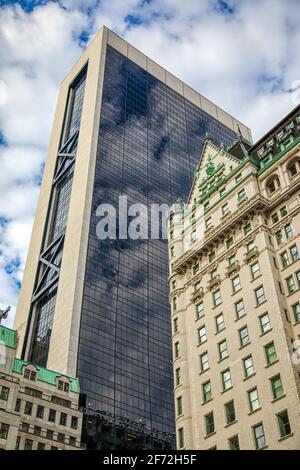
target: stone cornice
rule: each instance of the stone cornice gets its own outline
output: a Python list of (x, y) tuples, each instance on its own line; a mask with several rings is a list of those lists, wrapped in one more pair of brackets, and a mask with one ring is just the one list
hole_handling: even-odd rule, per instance
[(173, 271), (181, 272), (192, 260), (195, 257), (203, 250), (209, 250), (210, 246), (217, 242), (217, 240), (226, 238), (226, 233), (232, 229), (234, 225), (243, 223), (244, 219), (248, 218), (249, 213), (259, 209), (268, 209), (269, 205), (268, 200), (263, 196), (258, 194), (243, 203), (239, 209), (230, 215), (211, 232), (208, 237), (202, 240), (196, 244), (194, 249), (190, 249), (175, 261), (172, 266)]

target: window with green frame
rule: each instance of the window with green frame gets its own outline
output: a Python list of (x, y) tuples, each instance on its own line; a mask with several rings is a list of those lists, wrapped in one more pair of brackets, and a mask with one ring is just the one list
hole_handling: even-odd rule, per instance
[(274, 212), (276, 213), (272, 214), (271, 219), (273, 224), (277, 223), (279, 219), (277, 212)]
[(244, 234), (245, 236), (249, 234), (249, 232), (250, 234), (252, 230), (251, 223), (249, 223), (245, 225), (243, 229)]
[(283, 243), (283, 237), (282, 232), (283, 231), (279, 230), (277, 231), (276, 231), (275, 235), (276, 241), (278, 246), (281, 245), (282, 241)]
[(234, 242), (234, 241), (233, 237), (229, 237), (226, 241), (226, 248), (229, 249), (233, 246)]
[(232, 387), (231, 376), (230, 370), (228, 369), (224, 371), (221, 374), (223, 387), (223, 391), (227, 390)]
[(179, 368), (178, 367), (175, 371), (175, 380), (176, 386), (180, 385), (181, 383), (181, 369)]
[(177, 405), (177, 416), (179, 416), (183, 414), (183, 403), (182, 398), (183, 397), (179, 396), (176, 401)]
[(232, 450), (238, 450), (240, 449), (239, 444), (239, 439), (237, 434), (236, 436), (234, 436), (228, 439), (229, 443), (229, 449)]
[(298, 302), (292, 306), (294, 317), (296, 322), (300, 321), (300, 303)]
[(233, 400), (231, 400), (231, 401), (224, 405), (225, 406), (226, 424), (229, 424), (235, 421), (236, 419), (235, 409)]
[(178, 332), (178, 319), (177, 317), (173, 319), (173, 332), (174, 334)]
[(288, 239), (292, 237), (293, 236), (293, 232), (291, 224), (286, 224), (284, 228), (286, 237)]
[(184, 446), (184, 428), (179, 428), (178, 431), (178, 445), (179, 449), (183, 448)]
[(248, 391), (248, 396), (250, 412), (255, 411), (260, 408), (260, 403), (259, 399), (258, 392), (257, 388), (251, 389), (253, 390)]
[(265, 333), (271, 329), (271, 326), (269, 316), (267, 312), (265, 313), (259, 317), (260, 326), (262, 334), (263, 333)]
[(199, 263), (197, 263), (193, 265), (192, 269), (193, 275), (197, 274), (197, 273), (199, 270)]
[(273, 399), (276, 399), (284, 395), (283, 387), (281, 379), (280, 374), (277, 375), (271, 379), (270, 378), (271, 384)]
[(202, 387), (203, 401), (206, 402), (210, 400), (211, 400), (212, 397), (211, 384), (210, 380), (201, 385), (203, 386)]
[(237, 198), (238, 202), (239, 202), (243, 201), (246, 197), (246, 192), (244, 188), (242, 189), (238, 192)]
[(221, 313), (215, 318), (216, 324), (216, 328), (217, 332), (218, 332), (222, 331), (225, 327), (224, 317), (223, 313)]
[(244, 370), (245, 378), (249, 377), (254, 374), (254, 365), (252, 355), (250, 355), (244, 359), (243, 360)]
[(274, 342), (272, 342), (265, 346), (265, 350), (266, 360), (268, 365), (276, 361), (277, 360), (277, 356), (275, 347)]
[(221, 293), (219, 289), (217, 291), (213, 292), (212, 297), (213, 295), (213, 302), (214, 306), (216, 306), (220, 305), (222, 301), (221, 298)]
[(264, 448), (266, 446), (266, 442), (263, 425), (261, 422), (253, 427), (253, 431), (255, 443), (256, 450)]
[(248, 328), (249, 327), (245, 326), (239, 330), (239, 332), (240, 346), (243, 347), (247, 345), (250, 341), (249, 332), (248, 333)]
[(209, 364), (208, 353), (206, 352), (200, 355), (200, 366), (201, 372), (203, 372), (209, 368)]
[(206, 330), (205, 325), (204, 325), (197, 329), (198, 333), (198, 338), (199, 344), (200, 344), (204, 343), (207, 339)]
[(241, 284), (239, 275), (237, 276), (232, 279), (232, 287), (233, 293), (235, 293), (239, 291), (240, 289), (241, 291)]
[(215, 428), (214, 417), (213, 412), (211, 412), (205, 416), (205, 421), (206, 435), (209, 435), (215, 432)]
[(204, 304), (205, 303), (201, 302), (195, 305), (197, 306), (195, 306), (196, 312), (196, 318), (198, 319), (202, 317), (203, 315), (204, 317)]
[(287, 267), (289, 264), (289, 259), (287, 251), (284, 251), (284, 252), (280, 254), (281, 261), (282, 265), (283, 268)]
[(250, 266), (251, 273), (252, 279), (255, 279), (260, 276), (261, 272), (260, 271), (260, 267), (258, 261), (256, 262)]
[(243, 299), (241, 299), (235, 303), (235, 309), (237, 318), (239, 318), (245, 315), (245, 309)]
[(285, 410), (277, 415), (278, 422), (280, 434), (281, 437), (284, 437), (290, 434), (291, 434), (291, 430), (288, 413), (287, 410)]
[(295, 284), (293, 276), (294, 275), (290, 275), (287, 279), (286, 277), (286, 282), (288, 293), (290, 293), (294, 292), (295, 288)]
[(175, 358), (178, 358), (180, 355), (180, 347), (179, 342), (175, 342), (174, 347), (174, 354)]
[(255, 296), (257, 305), (259, 305), (263, 303), (266, 300), (263, 286), (261, 286), (254, 290), (255, 294)]

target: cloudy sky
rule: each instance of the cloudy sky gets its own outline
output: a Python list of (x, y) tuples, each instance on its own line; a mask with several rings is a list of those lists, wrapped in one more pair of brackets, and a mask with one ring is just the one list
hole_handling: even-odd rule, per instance
[(26, 257), (56, 100), (59, 83), (98, 29), (105, 24), (167, 69), (250, 127), (255, 141), (300, 101), (300, 0), (67, 0), (51, 1), (43, 0), (0, 1), (0, 232), (0, 308), (8, 304), (13, 306), (6, 324), (11, 327)]

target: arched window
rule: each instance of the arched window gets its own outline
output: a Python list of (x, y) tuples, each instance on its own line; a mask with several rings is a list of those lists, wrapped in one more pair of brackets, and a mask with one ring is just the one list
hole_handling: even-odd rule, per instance
[(269, 195), (271, 195), (277, 191), (281, 186), (279, 178), (277, 175), (275, 175), (268, 180), (267, 185), (267, 190)]
[(295, 176), (300, 174), (300, 160), (299, 158), (295, 160), (294, 160), (290, 163), (289, 164), (287, 168), (290, 179), (291, 178), (295, 177)]

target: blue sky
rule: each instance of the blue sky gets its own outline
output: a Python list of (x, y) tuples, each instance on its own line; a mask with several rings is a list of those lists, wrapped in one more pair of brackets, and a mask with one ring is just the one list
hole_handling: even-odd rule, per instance
[(42, 170), (46, 156), (59, 83), (98, 29), (105, 24), (167, 69), (250, 127), (256, 140), (300, 101), (300, 2), (296, 0), (156, 0), (108, 0), (8, 1), (0, 0), (0, 189), (0, 307), (10, 303), (13, 307), (7, 324), (11, 325), (22, 277), (39, 191)]

